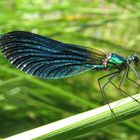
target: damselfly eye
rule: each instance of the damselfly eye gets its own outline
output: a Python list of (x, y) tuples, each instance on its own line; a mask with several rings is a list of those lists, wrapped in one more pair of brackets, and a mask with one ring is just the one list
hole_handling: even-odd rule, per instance
[(136, 56), (134, 56), (133, 59), (134, 64), (137, 66), (140, 64), (140, 61), (138, 57)]

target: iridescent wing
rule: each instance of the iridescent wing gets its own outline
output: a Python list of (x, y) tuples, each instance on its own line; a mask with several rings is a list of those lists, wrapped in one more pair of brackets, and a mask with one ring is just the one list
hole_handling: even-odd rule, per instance
[(97, 66), (101, 66), (103, 61), (106, 57), (106, 54), (103, 53), (94, 49), (86, 48), (76, 45), (62, 43), (49, 38), (38, 35), (33, 33), (21, 31), (16, 31), (5, 34), (1, 37), (0, 42), (0, 48), (7, 59), (14, 65), (18, 68), (27, 73), (38, 77), (52, 79), (69, 77), (70, 76), (76, 75), (85, 71), (86, 71), (97, 68)]

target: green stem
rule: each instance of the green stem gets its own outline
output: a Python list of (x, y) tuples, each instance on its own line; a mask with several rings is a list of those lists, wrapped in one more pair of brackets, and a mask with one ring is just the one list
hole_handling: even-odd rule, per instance
[(109, 126), (113, 124), (115, 124), (127, 119), (128, 119), (137, 115), (140, 114), (140, 93), (138, 94), (133, 96), (138, 102), (137, 102), (130, 97), (111, 103), (110, 105), (113, 110), (115, 114), (115, 116), (113, 116), (113, 115), (109, 109), (108, 105), (103, 106), (96, 109), (92, 110), (76, 115), (72, 116), (62, 120), (49, 124), (34, 129), (17, 135), (10, 137), (6, 139), (5, 140), (20, 139), (27, 138), (25, 139), (45, 140), (61, 140), (65, 138), (65, 140), (68, 139), (72, 139), (76, 137), (78, 137), (84, 134), (86, 134), (101, 128)]

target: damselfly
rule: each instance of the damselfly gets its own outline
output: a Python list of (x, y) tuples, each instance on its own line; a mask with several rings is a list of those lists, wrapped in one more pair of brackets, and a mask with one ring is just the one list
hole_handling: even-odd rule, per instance
[[(121, 56), (117, 54), (113, 53), (106, 54), (98, 50), (71, 44), (67, 44), (42, 36), (33, 33), (22, 31), (14, 31), (9, 33), (2, 35), (0, 39), (0, 48), (7, 59), (14, 65), (18, 68), (27, 73), (35, 76), (43, 78), (52, 79), (64, 78), (72, 76), (91, 70), (109, 70), (114, 69), (114, 72), (106, 75), (98, 79), (99, 86), (104, 98), (108, 102), (104, 89), (109, 83), (115, 86), (117, 89), (126, 94), (128, 94), (121, 89), (122, 82), (125, 77), (132, 82), (140, 86), (140, 85), (133, 80), (129, 78), (129, 70), (131, 69), (135, 74), (138, 79), (140, 79), (139, 73), (135, 69), (132, 65), (136, 66), (136, 67), (140, 65), (140, 61), (137, 55), (135, 53), (127, 58)], [(112, 81), (116, 76), (123, 72), (123, 74), (117, 87)], [(100, 81), (106, 77), (108, 77), (107, 82), (101, 86)]]

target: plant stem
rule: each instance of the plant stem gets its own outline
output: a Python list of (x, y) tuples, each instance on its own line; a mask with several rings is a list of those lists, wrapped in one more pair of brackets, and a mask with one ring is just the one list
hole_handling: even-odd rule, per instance
[(130, 97), (125, 98), (121, 100), (111, 103), (110, 105), (113, 110), (115, 114), (115, 116), (113, 115), (109, 109), (108, 105), (103, 106), (96, 109), (91, 110), (83, 113), (78, 114), (56, 122), (42, 126), (34, 129), (5, 139), (6, 140), (24, 139), (28, 140), (32, 139), (39, 140), (59, 140), (66, 139), (64, 140), (70, 139), (74, 139), (72, 138), (78, 137), (84, 134), (89, 133), (98, 129), (121, 122), (122, 121), (133, 117), (139, 114), (140, 114), (140, 93), (133, 96), (137, 101), (136, 101)]

